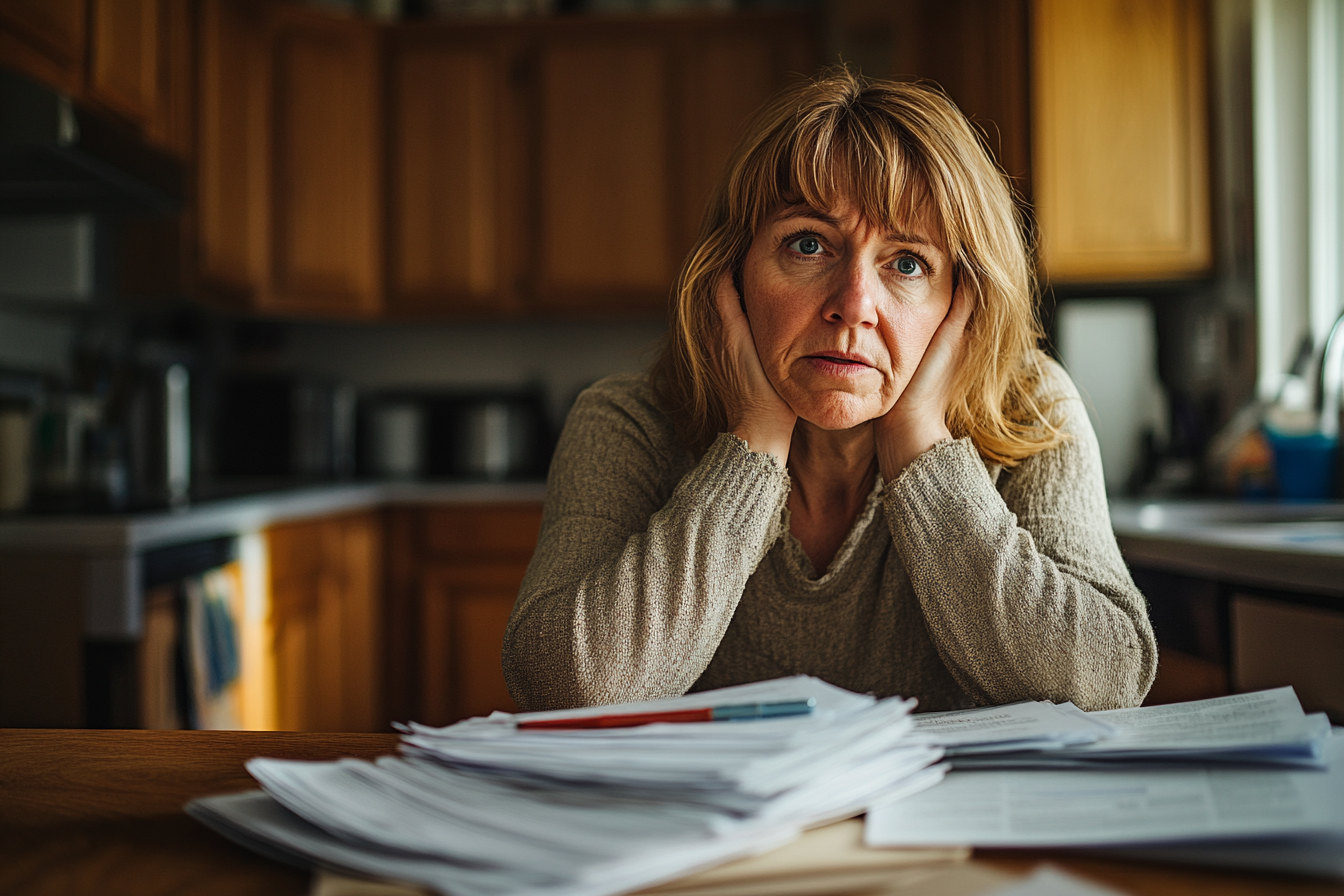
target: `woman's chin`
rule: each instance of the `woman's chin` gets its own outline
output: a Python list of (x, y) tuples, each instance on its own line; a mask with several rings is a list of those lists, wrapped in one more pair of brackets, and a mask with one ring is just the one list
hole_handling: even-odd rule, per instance
[(842, 393), (838, 395), (827, 396), (824, 400), (813, 400), (792, 405), (799, 418), (822, 430), (831, 431), (847, 430), (872, 421), (883, 415), (887, 409), (880, 400)]

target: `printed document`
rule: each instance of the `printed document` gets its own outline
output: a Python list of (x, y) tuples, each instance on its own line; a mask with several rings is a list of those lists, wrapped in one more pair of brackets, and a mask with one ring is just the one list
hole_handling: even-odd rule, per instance
[(878, 805), (867, 813), (866, 842), (873, 846), (966, 845), (992, 847), (1095, 846), (1317, 835), (1344, 830), (1344, 736), (1329, 739), (1330, 770), (1244, 769), (1145, 769), (1118, 767), (1094, 771), (953, 771), (935, 787), (900, 801)]

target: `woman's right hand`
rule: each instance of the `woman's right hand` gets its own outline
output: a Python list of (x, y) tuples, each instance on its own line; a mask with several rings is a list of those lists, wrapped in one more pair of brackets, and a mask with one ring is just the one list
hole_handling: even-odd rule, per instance
[(719, 279), (716, 289), (716, 304), (723, 327), (723, 340), (719, 361), (732, 382), (739, 383), (740, 393), (723, 396), (727, 414), (729, 431), (745, 441), (752, 451), (772, 454), (783, 466), (787, 465), (789, 449), (797, 417), (794, 411), (779, 395), (767, 377), (760, 361), (748, 318), (730, 272), (725, 272)]

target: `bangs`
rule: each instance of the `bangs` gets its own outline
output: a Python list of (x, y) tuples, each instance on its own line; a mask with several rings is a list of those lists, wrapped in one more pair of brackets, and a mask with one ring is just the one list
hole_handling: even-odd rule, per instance
[[(745, 222), (753, 233), (777, 209), (803, 205), (826, 213), (851, 202), (863, 218), (892, 232), (908, 232), (917, 227), (950, 251), (944, 226), (946, 211), (935, 198), (928, 173), (918, 154), (910, 151), (913, 138), (887, 118), (859, 115), (847, 104), (819, 108), (762, 148), (773, 163), (757, 166), (761, 179), (744, 193), (755, 198)], [(855, 105), (862, 105), (862, 96), (855, 98)]]

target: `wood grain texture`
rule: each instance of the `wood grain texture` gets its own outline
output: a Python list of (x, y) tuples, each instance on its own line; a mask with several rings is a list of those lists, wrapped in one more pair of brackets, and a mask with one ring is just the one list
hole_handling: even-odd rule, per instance
[(160, 109), (163, 54), (166, 47), (161, 40), (166, 9), (161, 0), (92, 0), (91, 9), (89, 95), (95, 100), (142, 127), (148, 126), (158, 115)]
[(485, 504), (427, 508), (423, 512), (422, 546), (429, 554), (470, 558), (495, 557), (529, 558), (535, 548), (541, 525), (541, 504)]
[(510, 696), (503, 677), (501, 658), (504, 634), (526, 567), (526, 560), (510, 562), (467, 562), (434, 564), (424, 570), (421, 603), (421, 702), (417, 719), (429, 724), (444, 725), (469, 717), (486, 715), (495, 710), (515, 712), (519, 709)]
[(21, 72), (71, 94), (76, 94), (84, 88), (88, 12), (86, 0), (5, 0), (0, 6), (0, 64)]
[(381, 306), (382, 239), (381, 118), (377, 32), (366, 22), (300, 13), (273, 16), (271, 101), (269, 127), (272, 136), (270, 193), (271, 287), (263, 296), (263, 307), (273, 311), (330, 316), (361, 316), (375, 314)]
[(1043, 266), (1051, 281), (1098, 282), (1199, 276), (1211, 268), (1204, 5), (1200, 0), (1097, 0), (1085, 4), (1063, 0), (1036, 0), (1033, 9), (1033, 117), (1034, 194), (1041, 234)]
[(242, 764), (255, 755), (297, 759), (369, 758), (396, 751), (395, 735), (262, 734), (235, 732), (169, 732), (0, 730), (0, 873), (0, 891), (11, 896), (117, 894), (305, 894), (308, 888), (308, 873), (274, 863), (230, 843), (183, 814), (180, 808), (192, 798), (254, 787)]
[(539, 305), (558, 303), (570, 308), (590, 304), (618, 306), (648, 294), (665, 295), (675, 265), (670, 237), (671, 178), (669, 160), (671, 86), (670, 49), (650, 31), (629, 32), (616, 41), (589, 37), (550, 41), (542, 56), (541, 191), (538, 204), (542, 222)]
[(372, 511), (277, 526), (267, 531), (270, 572), (272, 651), (274, 666), (275, 725), (282, 730), (311, 731), (385, 731), (389, 721), (383, 706), (383, 675), (382, 520)]
[(404, 31), (389, 47), (388, 99), (388, 312), (395, 314), (479, 314), (503, 310), (499, 305), (498, 209), (501, 203), (497, 166), (499, 151), (498, 104), (502, 76), (493, 40), (459, 42), (440, 34), (436, 40), (417, 39), (417, 31)]
[(203, 0), (199, 8), (201, 41), (197, 100), (199, 143), (196, 158), (197, 203), (195, 249), (198, 288), (213, 302), (240, 308), (253, 308), (266, 282), (269, 268), (268, 205), (270, 167), (267, 162), (270, 144), (267, 118), (270, 57), (266, 42), (264, 9), (258, 3), (245, 0)]

